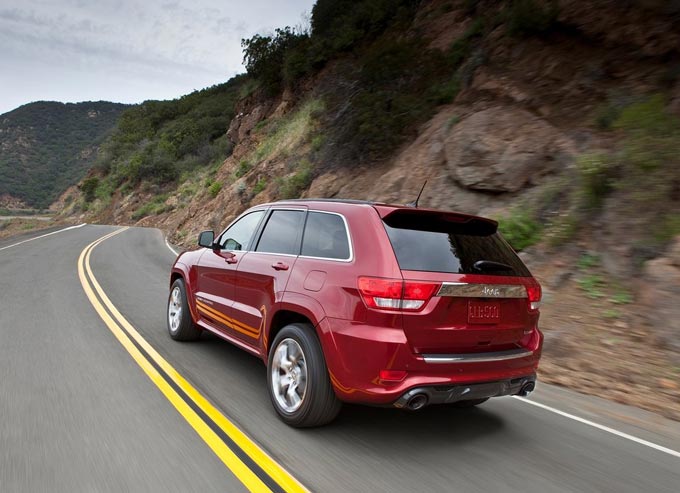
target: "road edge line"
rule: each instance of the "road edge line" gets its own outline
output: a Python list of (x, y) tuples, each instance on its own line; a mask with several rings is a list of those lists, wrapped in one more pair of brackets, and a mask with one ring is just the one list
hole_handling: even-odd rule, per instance
[(38, 236), (27, 239), (14, 244), (9, 245), (4, 247), (0, 247), (0, 251), (2, 251), (31, 241), (43, 238), (59, 233), (71, 230), (80, 228), (88, 224), (83, 222), (82, 224), (71, 226)]
[(517, 396), (513, 396), (515, 399), (567, 418), (597, 429), (648, 447), (675, 457), (680, 458), (680, 452), (654, 443), (615, 429), (563, 411), (551, 407), (541, 403)]
[(165, 243), (168, 249), (176, 256), (179, 254), (170, 244), (167, 237), (168, 236), (164, 237)]

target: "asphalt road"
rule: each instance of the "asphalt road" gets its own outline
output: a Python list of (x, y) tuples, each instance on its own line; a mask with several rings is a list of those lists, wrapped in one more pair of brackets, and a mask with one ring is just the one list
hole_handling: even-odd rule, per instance
[[(278, 421), (267, 395), (265, 368), (259, 360), (208, 334), (195, 343), (176, 343), (166, 334), (165, 313), (169, 269), (174, 259), (159, 230), (132, 228), (110, 238), (91, 250), (91, 269), (110, 300), (153, 348), (224, 414), (312, 492), (564, 491), (675, 492), (680, 491), (680, 457), (669, 452), (680, 450), (680, 425), (652, 414), (541, 384), (531, 399), (549, 408), (538, 407), (516, 398), (499, 398), (470, 411), (434, 407), (412, 414), (396, 410), (346, 406), (337, 421), (323, 429), (295, 430)], [(117, 228), (102, 226), (84, 226), (12, 246), (18, 239), (0, 240), (0, 492), (79, 491), (247, 491), (244, 485), (212, 451), (117, 340), (87, 298), (78, 275), (78, 257), (88, 244)], [(609, 427), (609, 432), (572, 418), (571, 414)]]

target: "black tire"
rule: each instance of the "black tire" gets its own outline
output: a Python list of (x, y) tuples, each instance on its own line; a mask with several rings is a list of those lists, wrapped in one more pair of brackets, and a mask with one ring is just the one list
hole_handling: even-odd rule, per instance
[[(309, 324), (295, 323), (286, 326), (278, 333), (273, 342), (269, 353), (267, 369), (267, 384), (272, 403), (280, 418), (288, 425), (299, 428), (320, 426), (331, 422), (338, 414), (342, 405), (335, 394), (330, 381), (326, 364), (321, 346), (313, 327)], [(296, 349), (301, 349), (303, 363), (306, 367), (306, 377), (304, 381), (304, 392), (298, 407), (292, 410), (286, 410), (284, 401), (279, 403), (279, 399), (287, 399), (274, 389), (277, 385), (273, 380), (286, 377), (286, 370), (282, 369), (278, 362), (277, 350), (283, 350), (295, 345), (292, 341), (297, 344)]]
[(479, 399), (467, 400), (458, 401), (456, 402), (451, 404), (452, 407), (459, 408), (469, 408), (474, 407), (483, 403), (487, 401), (490, 398), (483, 398)]
[[(179, 341), (193, 341), (199, 338), (201, 331), (194, 323), (192, 319), (188, 304), (185, 285), (183, 279), (179, 278), (173, 282), (168, 299), (168, 303), (166, 320), (168, 331), (172, 339)], [(173, 317), (171, 309), (179, 307), (180, 309), (178, 316)], [(177, 323), (174, 328), (170, 320), (174, 318)], [(173, 301), (174, 294), (177, 293), (178, 299)]]

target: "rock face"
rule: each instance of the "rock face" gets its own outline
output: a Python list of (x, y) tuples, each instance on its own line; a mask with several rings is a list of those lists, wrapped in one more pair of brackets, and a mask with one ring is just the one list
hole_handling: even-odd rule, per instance
[(231, 122), (226, 136), (235, 144), (245, 140), (255, 126), (267, 116), (269, 108), (269, 105), (258, 105), (247, 114), (239, 113)]
[[(643, 275), (643, 283), (640, 293), (640, 301), (646, 309), (645, 315), (656, 333), (661, 343), (679, 352), (680, 348), (680, 236), (677, 236), (674, 241), (666, 256), (649, 261), (645, 263)], [(680, 352), (678, 358), (680, 361)]]
[(528, 185), (535, 184), (539, 177), (559, 168), (572, 159), (573, 153), (573, 146), (565, 136), (547, 122), (522, 109), (497, 106), (474, 113), (454, 126), (445, 140), (444, 147), (446, 162), (452, 177), (462, 186), (469, 189), (491, 192), (515, 192)]

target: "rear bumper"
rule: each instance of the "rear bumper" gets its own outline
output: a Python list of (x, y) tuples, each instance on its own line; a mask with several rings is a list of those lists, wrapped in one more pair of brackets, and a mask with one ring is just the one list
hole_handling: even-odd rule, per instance
[[(403, 397), (415, 390), (426, 393), (431, 403), (446, 402), (518, 394), (524, 384), (534, 380), (541, 354), (543, 336), (537, 328), (527, 347), (509, 351), (468, 354), (414, 354), (402, 329), (369, 326), (342, 320), (325, 318), (319, 326), (321, 340), (332, 384), (337, 395), (341, 401), (373, 405), (386, 406), (397, 405)], [(380, 379), (380, 370), (396, 370), (404, 373), (404, 379), (397, 381), (384, 381)]]
[(416, 396), (425, 396), (426, 400), (419, 407), (432, 404), (446, 404), (466, 400), (471, 400), (512, 395), (526, 395), (534, 389), (536, 378), (535, 374), (526, 377), (466, 385), (436, 386), (416, 387), (404, 393), (398, 400), (393, 403), (394, 407), (409, 409), (409, 405)]

